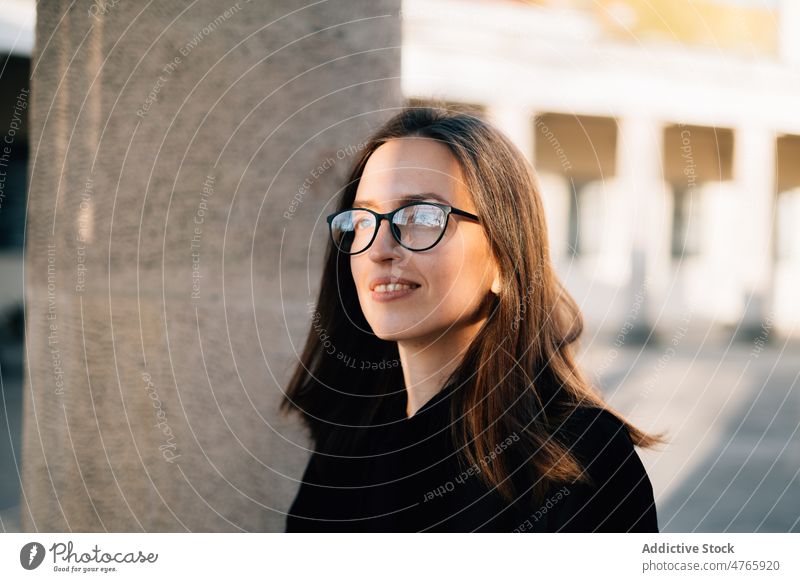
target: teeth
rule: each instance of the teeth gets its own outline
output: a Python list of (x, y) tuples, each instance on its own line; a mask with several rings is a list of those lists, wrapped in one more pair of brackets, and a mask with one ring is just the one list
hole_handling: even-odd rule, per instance
[(395, 283), (391, 283), (389, 284), (383, 284), (377, 285), (374, 289), (374, 291), (382, 293), (383, 292), (388, 292), (414, 288), (419, 285), (414, 285)]

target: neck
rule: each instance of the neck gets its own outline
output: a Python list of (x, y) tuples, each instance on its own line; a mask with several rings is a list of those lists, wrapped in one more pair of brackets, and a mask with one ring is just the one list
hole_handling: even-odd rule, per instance
[(402, 366), (407, 394), (407, 417), (411, 417), (443, 388), (448, 378), (461, 362), (464, 354), (483, 323), (483, 320), (464, 326), (450, 329), (445, 335), (441, 335), (434, 340), (417, 338), (409, 341), (397, 341), (400, 360)]

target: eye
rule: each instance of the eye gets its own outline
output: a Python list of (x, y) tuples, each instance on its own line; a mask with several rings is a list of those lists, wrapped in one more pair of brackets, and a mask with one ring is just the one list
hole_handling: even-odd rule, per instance
[(374, 221), (374, 217), (370, 215), (366, 215), (357, 218), (354, 222), (354, 229), (357, 230), (363, 229), (372, 228)]

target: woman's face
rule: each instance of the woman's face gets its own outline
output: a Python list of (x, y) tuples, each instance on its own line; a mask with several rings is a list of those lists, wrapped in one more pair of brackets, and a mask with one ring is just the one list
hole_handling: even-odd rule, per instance
[[(353, 277), (362, 310), (374, 333), (383, 340), (414, 342), (424, 346), (445, 334), (459, 331), (459, 327), (474, 324), (486, 315), (479, 311), (498, 273), (483, 227), (469, 218), (451, 214), (443, 237), (432, 249), (419, 252), (408, 250), (394, 239), (385, 220), (381, 222), (376, 238), (367, 250), (350, 257)], [(445, 145), (428, 138), (403, 138), (391, 140), (380, 146), (369, 158), (359, 183), (353, 207), (368, 207), (382, 214), (391, 211), (406, 203), (403, 196), (425, 194), (426, 200), (444, 203), (477, 215), (472, 198), (466, 187), (458, 162)], [(404, 279), (419, 285), (409, 292), (393, 298), (372, 290), (374, 278), (387, 277)]]

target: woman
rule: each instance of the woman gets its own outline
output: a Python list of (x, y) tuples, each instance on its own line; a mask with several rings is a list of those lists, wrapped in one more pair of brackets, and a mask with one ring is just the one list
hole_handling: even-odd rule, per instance
[(607, 406), (579, 372), (572, 349), (584, 325), (578, 307), (559, 282), (550, 263), (544, 213), (535, 174), (519, 150), (500, 132), (477, 117), (436, 106), (406, 107), (374, 134), (355, 162), (336, 211), (328, 216), (330, 240), (310, 335), (281, 407), (284, 412), (299, 411), (316, 445), (287, 518), (287, 531), (658, 531), (651, 483), (633, 445), (650, 447), (662, 439), (640, 431)]

